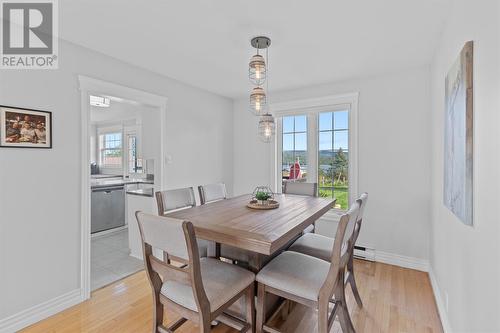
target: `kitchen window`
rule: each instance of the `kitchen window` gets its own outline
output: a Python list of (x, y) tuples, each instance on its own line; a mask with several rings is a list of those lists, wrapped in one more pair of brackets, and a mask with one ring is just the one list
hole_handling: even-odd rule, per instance
[(137, 136), (134, 134), (129, 134), (127, 135), (128, 143), (127, 141), (128, 155), (128, 173), (142, 173), (143, 169), (142, 164), (142, 160), (137, 158)]
[(105, 133), (100, 135), (99, 138), (100, 166), (106, 168), (122, 168), (122, 161), (123, 155), (122, 132), (114, 132), (112, 133)]

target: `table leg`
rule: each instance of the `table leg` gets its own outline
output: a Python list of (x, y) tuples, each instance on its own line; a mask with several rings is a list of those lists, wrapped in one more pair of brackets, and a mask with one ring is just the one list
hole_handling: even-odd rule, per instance
[(220, 259), (221, 255), (221, 244), (219, 243), (215, 243), (215, 258)]

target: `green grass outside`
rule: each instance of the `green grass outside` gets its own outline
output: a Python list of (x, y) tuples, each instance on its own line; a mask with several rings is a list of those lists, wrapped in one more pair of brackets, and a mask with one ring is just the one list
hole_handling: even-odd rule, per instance
[[(333, 197), (337, 199), (336, 203), (336, 207), (339, 208), (346, 210), (348, 209), (348, 186), (346, 185), (335, 185), (333, 191), (332, 188), (321, 188), (320, 186), (319, 193), (320, 197), (326, 197), (333, 198)], [(327, 186), (331, 186), (331, 184), (324, 184)]]

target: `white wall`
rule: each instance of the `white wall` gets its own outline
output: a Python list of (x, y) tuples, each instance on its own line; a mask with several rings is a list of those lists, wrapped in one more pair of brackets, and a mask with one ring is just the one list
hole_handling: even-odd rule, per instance
[(223, 181), (232, 189), (232, 101), (186, 85), (174, 80), (134, 67), (98, 53), (64, 42), (60, 42), (60, 68), (56, 70), (2, 70), (0, 76), (0, 104), (53, 111), (53, 149), (47, 150), (25, 149), (0, 149), (0, 320), (23, 310), (79, 288), (80, 284), (80, 173), (82, 167), (87, 167), (87, 163), (80, 160), (80, 98), (77, 75), (81, 74), (105, 80), (168, 97), (167, 127), (167, 149), (174, 161), (167, 166), (167, 185), (173, 187)]
[[(429, 150), (430, 144), (428, 126), (430, 98), (428, 89), (429, 71), (427, 67), (408, 70), (401, 73), (304, 88), (303, 89), (271, 94), (272, 102), (278, 102), (354, 92), (359, 91), (359, 191), (369, 191), (370, 199), (359, 243), (379, 251), (428, 260), (430, 176)], [(249, 193), (257, 185), (270, 183), (270, 146), (257, 141), (257, 119), (248, 112), (246, 99), (235, 103), (234, 113), (234, 194)]]
[[(432, 66), (432, 110), (431, 114), (432, 136), (432, 218), (431, 263), (440, 291), (440, 297), (444, 300), (448, 297), (449, 309), (445, 310), (453, 332), (500, 332), (500, 326), (500, 189), (500, 137), (499, 133), (500, 87), (500, 10), (498, 1), (478, 1), (458, 0), (455, 1)], [(474, 227), (466, 226), (443, 205), (443, 174), (445, 75), (457, 57), (464, 44), (470, 40), (474, 40)]]
[(112, 101), (111, 102), (109, 107), (102, 107), (90, 106), (90, 117), (91, 123), (116, 122), (120, 121), (140, 118), (140, 106), (122, 102)]

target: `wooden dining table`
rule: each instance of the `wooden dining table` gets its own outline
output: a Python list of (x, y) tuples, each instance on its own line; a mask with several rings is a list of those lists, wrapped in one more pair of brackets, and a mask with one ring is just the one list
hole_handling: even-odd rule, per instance
[(197, 238), (213, 241), (217, 244), (224, 244), (248, 251), (249, 260), (248, 265), (251, 270), (257, 273), (269, 258), (277, 254), (292, 241), (298, 237), (306, 227), (312, 224), (335, 205), (335, 199), (285, 194), (275, 194), (274, 199), (279, 203), (279, 207), (275, 209), (263, 210), (248, 208), (247, 204), (251, 199), (251, 194), (246, 194), (223, 200), (170, 213), (166, 216), (193, 222)]

